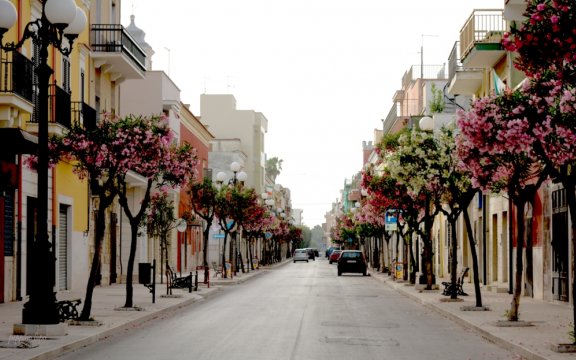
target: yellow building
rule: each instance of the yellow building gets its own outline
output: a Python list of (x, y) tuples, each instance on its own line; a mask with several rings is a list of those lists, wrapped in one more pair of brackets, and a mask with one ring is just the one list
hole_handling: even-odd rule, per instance
[[(37, 152), (39, 121), (45, 114), (39, 114), (39, 83), (34, 71), (39, 65), (40, 45), (28, 38), (16, 51), (2, 51), (0, 68), (0, 160), (1, 164), (0, 199), (0, 302), (22, 300), (29, 292), (30, 278), (35, 265), (29, 260), (29, 248), (34, 241), (35, 217), (37, 206), (37, 174), (25, 165), (28, 155)], [(120, 24), (120, 0), (103, 0), (90, 2), (76, 1), (76, 6), (85, 13), (88, 21), (75, 41), (70, 53), (57, 50), (52, 43), (48, 46), (47, 64), (53, 71), (49, 81), (48, 112), (48, 134), (61, 134), (73, 123), (79, 123), (87, 127), (94, 126), (103, 113), (117, 114), (119, 110), (119, 84), (125, 79), (144, 78), (146, 55)], [(82, 289), (86, 285), (92, 252), (92, 218), (90, 210), (93, 206), (87, 181), (82, 181), (73, 173), (71, 164), (61, 162), (48, 171), (48, 230), (55, 257), (55, 290)], [(26, 25), (42, 17), (45, 0), (0, 0), (0, 10), (9, 2), (17, 11), (16, 23), (4, 33), (1, 44), (17, 43), (30, 28)], [(118, 210), (112, 209), (107, 220), (107, 234), (101, 271), (101, 284), (115, 282), (115, 222)], [(67, 40), (63, 39), (65, 49)]]

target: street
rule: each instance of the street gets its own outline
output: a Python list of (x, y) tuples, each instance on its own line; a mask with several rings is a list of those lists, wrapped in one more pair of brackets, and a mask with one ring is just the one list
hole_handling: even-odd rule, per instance
[(522, 359), (485, 340), (478, 335), (428, 309), (369, 277), (354, 274), (337, 277), (335, 264), (331, 265), (323, 258), (307, 263), (288, 263), (240, 285), (227, 287), (204, 301), (192, 305), (168, 317), (155, 320), (141, 327), (63, 356), (59, 359), (300, 359), (404, 359), (408, 360), (427, 359)]

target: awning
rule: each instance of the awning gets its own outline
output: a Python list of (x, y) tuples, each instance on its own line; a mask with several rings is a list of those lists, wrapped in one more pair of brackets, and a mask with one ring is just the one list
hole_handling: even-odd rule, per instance
[(38, 138), (35, 136), (19, 128), (0, 128), (0, 148), (2, 153), (23, 154), (36, 154), (38, 147)]

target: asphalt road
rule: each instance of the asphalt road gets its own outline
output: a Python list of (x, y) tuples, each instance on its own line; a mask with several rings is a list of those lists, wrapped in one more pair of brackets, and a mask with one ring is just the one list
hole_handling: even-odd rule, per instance
[(236, 360), (277, 359), (360, 359), (365, 360), (376, 359), (405, 360), (432, 359), (452, 360), (473, 359), (521, 359), (521, 357), (488, 342), (476, 334), (407, 298), (374, 279), (360, 275), (336, 276), (336, 266), (321, 258), (307, 263), (288, 263), (239, 285), (227, 287), (217, 294), (178, 312), (172, 316), (160, 319), (78, 351), (64, 355), (61, 359), (171, 359), (232, 359)]

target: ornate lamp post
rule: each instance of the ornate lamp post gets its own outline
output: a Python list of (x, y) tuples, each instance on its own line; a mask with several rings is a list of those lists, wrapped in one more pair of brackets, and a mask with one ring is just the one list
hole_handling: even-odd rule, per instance
[(35, 71), (38, 77), (38, 106), (37, 111), (39, 115), (38, 128), (37, 195), (38, 199), (36, 240), (31, 250), (30, 248), (33, 273), (30, 277), (31, 281), (29, 301), (23, 306), (23, 324), (58, 324), (59, 320), (54, 289), (55, 281), (55, 257), (53, 247), (49, 240), (48, 227), (48, 97), (49, 81), (53, 71), (47, 63), (49, 46), (51, 45), (65, 56), (71, 54), (73, 42), (86, 25), (86, 16), (83, 11), (76, 6), (74, 0), (41, 0), (42, 6), (42, 14), (40, 18), (29, 22), (25, 27), (24, 33), (19, 41), (2, 44), (3, 35), (16, 23), (17, 11), (13, 4), (8, 0), (0, 0), (0, 48), (6, 51), (17, 51), (27, 39), (31, 39), (40, 46), (39, 64)]

